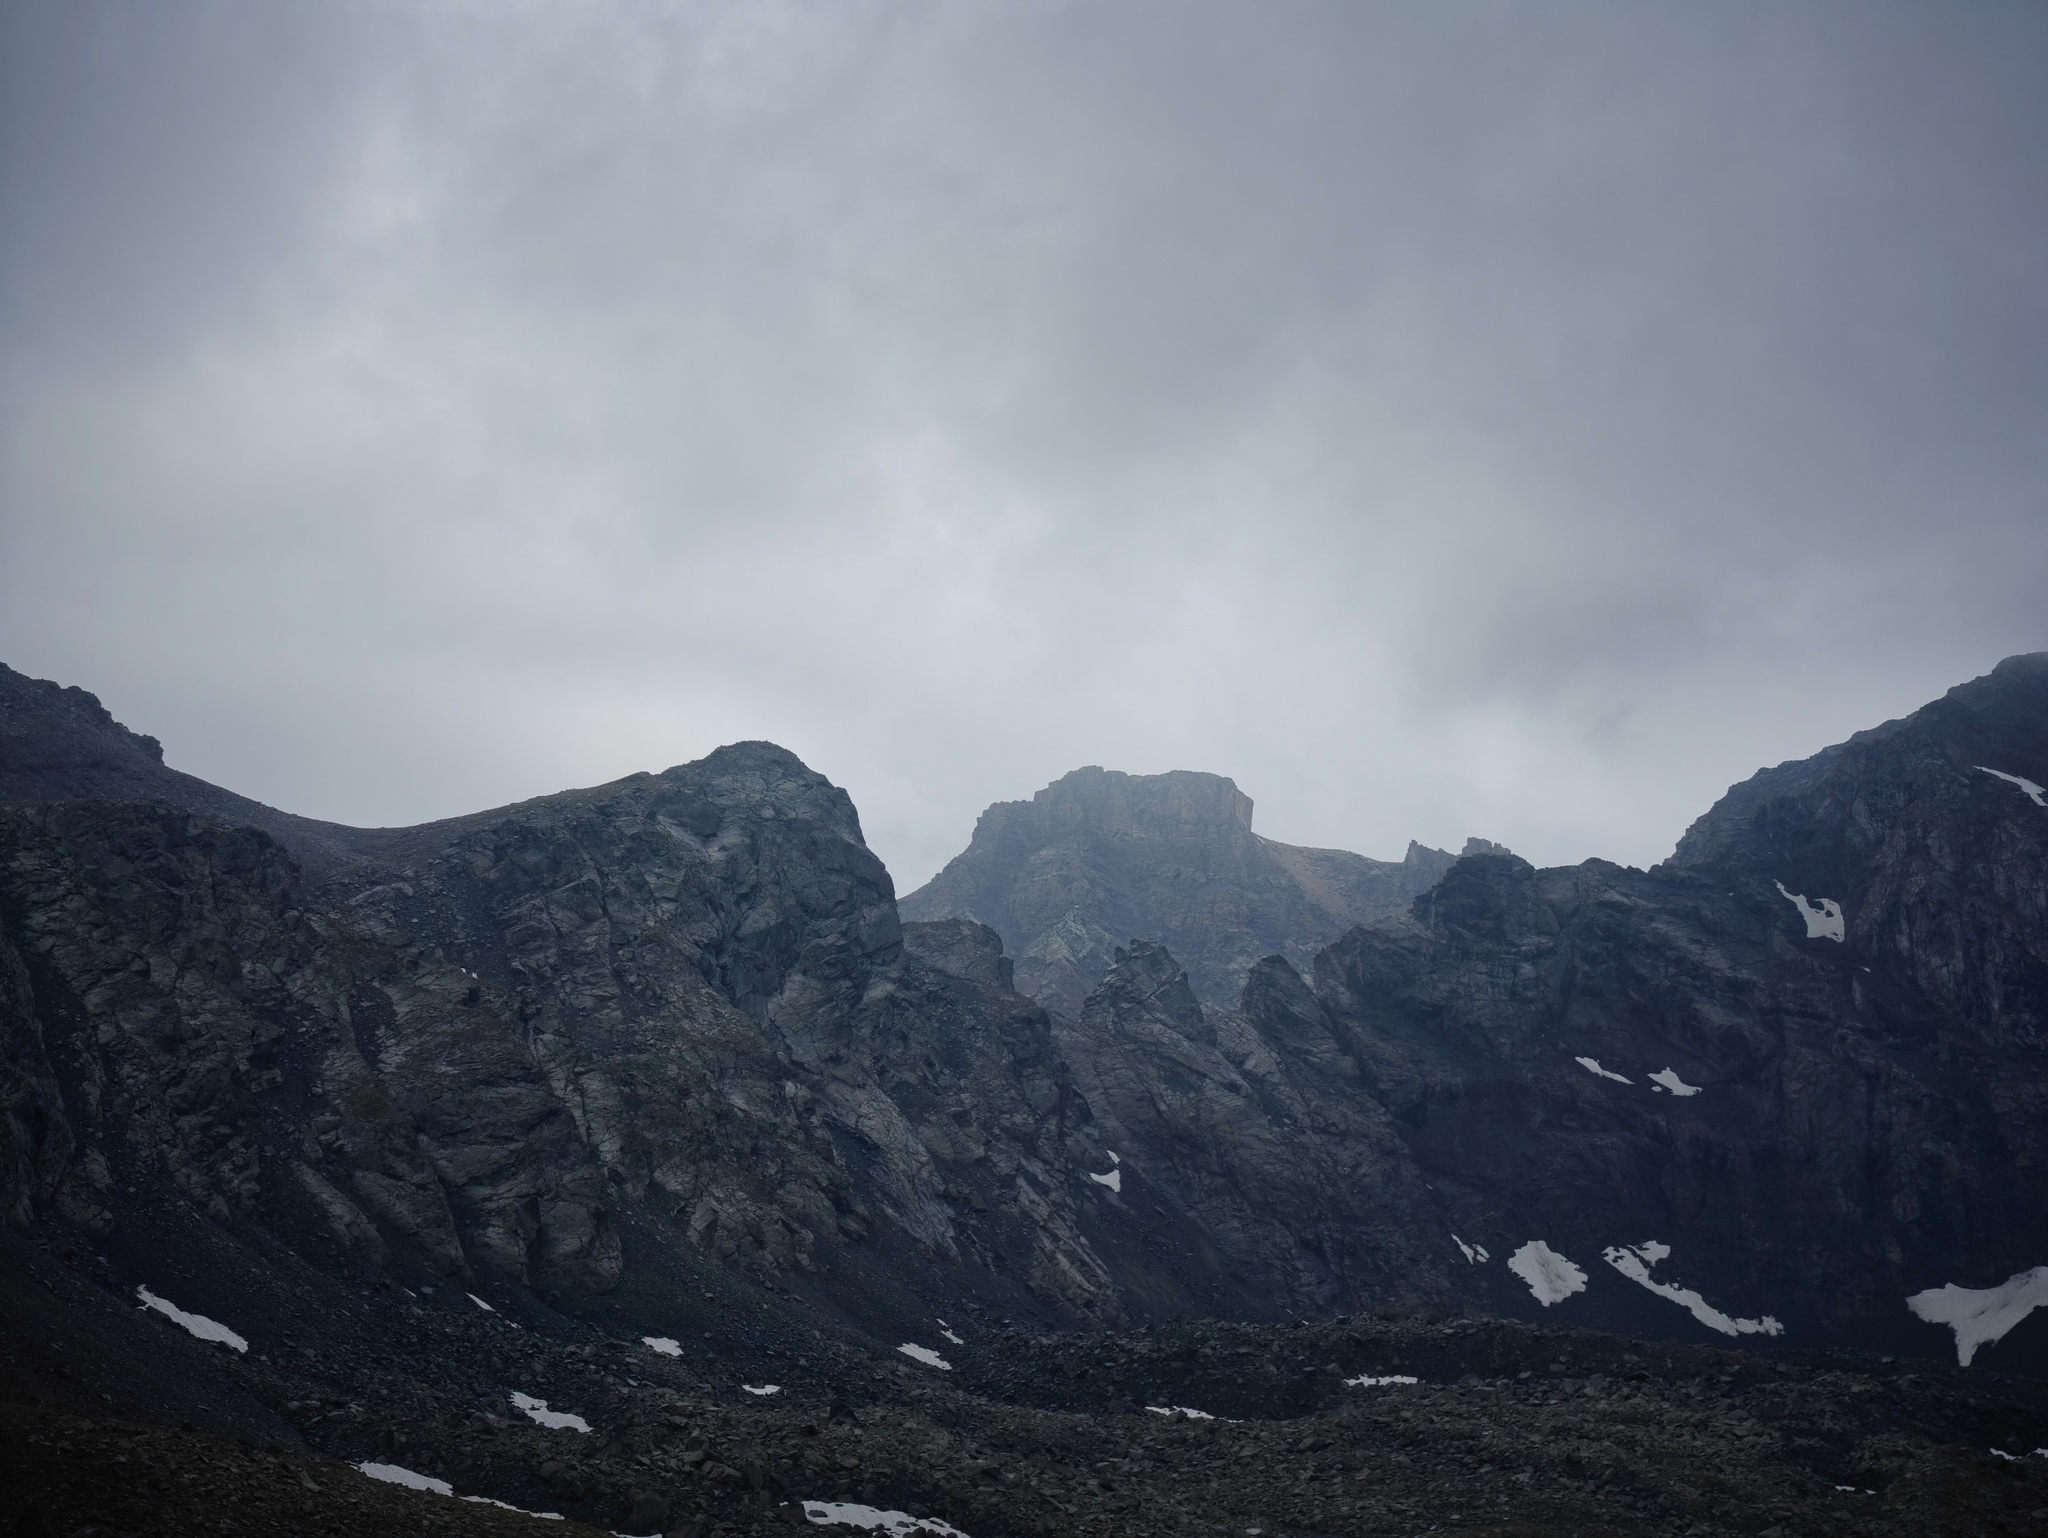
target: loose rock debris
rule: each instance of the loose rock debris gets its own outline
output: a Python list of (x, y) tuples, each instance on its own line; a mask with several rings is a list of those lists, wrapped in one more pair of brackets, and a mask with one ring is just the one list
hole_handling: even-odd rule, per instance
[[(588, 1435), (542, 1427), (463, 1387), (459, 1370), (395, 1358), (374, 1366), (262, 1353), (201, 1359), (227, 1388), (275, 1411), (295, 1435), (265, 1443), (18, 1400), (0, 1407), (0, 1523), (38, 1521), (46, 1534), (256, 1533), (651, 1534), (712, 1538), (791, 1531), (956, 1532), (970, 1538), (1089, 1534), (1160, 1538), (1419, 1533), (1749, 1535), (2037, 1532), (2048, 1518), (2048, 1385), (1957, 1371), (1800, 1362), (1500, 1321), (1358, 1321), (1287, 1328), (1186, 1322), (1121, 1333), (1001, 1338), (977, 1349), (976, 1392), (907, 1365), (831, 1394), (804, 1388), (755, 1399), (625, 1340), (590, 1347), (526, 1332), (537, 1382), (582, 1381)], [(1073, 1369), (1084, 1361), (1113, 1397), (1091, 1408), (1029, 1402), (1071, 1395)], [(409, 1489), (365, 1477), (351, 1462), (404, 1468), (428, 1488)], [(1113, 1396), (1144, 1383), (1154, 1407)]]

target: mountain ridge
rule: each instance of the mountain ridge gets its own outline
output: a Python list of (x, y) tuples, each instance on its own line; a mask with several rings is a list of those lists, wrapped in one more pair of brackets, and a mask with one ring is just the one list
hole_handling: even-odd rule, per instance
[[(1260, 1453), (1183, 1469), (1205, 1512), (1148, 1496), (1146, 1530), (1194, 1535), (1214, 1510), (1316, 1530), (1328, 1446), (1373, 1462), (1376, 1522), (1467, 1495), (1476, 1438), (1513, 1438), (1540, 1534), (1643, 1516), (1784, 1521), (1862, 1479), (1911, 1532), (1934, 1510), (2022, 1510), (2031, 1496), (1962, 1435), (2020, 1461), (2048, 1411), (1991, 1374), (2048, 1374), (2048, 1210), (2048, 813), (2026, 788), (2048, 778), (2048, 655), (2012, 659), (1911, 716), (1731, 788), (1650, 872), (1599, 861), (1542, 870), (1483, 840), (1334, 938), (1242, 960), (1260, 934), (1332, 918), (1315, 866), (1250, 833), (1250, 800), (1220, 776), (1179, 777), (1164, 807), (1054, 806), (1069, 833), (1121, 829), (1106, 859), (1004, 813), (1023, 854), (1053, 848), (1030, 898), (1091, 896), (1101, 971), (1070, 1014), (1019, 991), (1035, 956), (971, 917), (908, 920), (845, 792), (773, 743), (731, 744), (693, 763), (409, 829), (353, 830), (296, 819), (177, 773), (83, 692), (0, 674), (0, 1346), (50, 1401), (391, 1465), (624, 1530), (769, 1532), (798, 1497), (885, 1502), (998, 1531), (1069, 1533), (1077, 1510), (1137, 1521), (1121, 1483), (1216, 1434)], [(1603, 1429), (1595, 1445), (1555, 1409), (1557, 1390), (1674, 1428), (1725, 1394), (1785, 1428), (1772, 1440), (1725, 1416), (1702, 1435)], [(587, 1450), (537, 1443), (520, 1417), (566, 1407), (593, 1426)], [(151, 1297), (244, 1344), (198, 1357)], [(1064, 1472), (1044, 1449), (1086, 1446), (1090, 1470)]]
[[(557, 1300), (636, 1295), (647, 1267), (733, 1266), (804, 1280), (857, 1334), (954, 1287), (1050, 1318), (1471, 1304), (1507, 1314), (1543, 1307), (1498, 1259), (1538, 1239), (1569, 1259), (1654, 1239), (1743, 1318), (1771, 1311), (1820, 1336), (1911, 1337), (1895, 1299), (1919, 1287), (2027, 1263), (2041, 1201), (1991, 1168), (2036, 1168), (2048, 950), (2034, 806), (1971, 759), (2020, 777), (2048, 760), (2048, 658), (2016, 658), (1909, 717), (1731, 788), (1652, 872), (1595, 862), (1540, 871), (1484, 840), (1396, 864), (1258, 840), (1249, 798), (1223, 776), (1076, 771), (1028, 803), (997, 803), (952, 872), (1018, 911), (1090, 895), (1102, 970), (1071, 1013), (1027, 996), (1048, 958), (972, 917), (907, 918), (845, 792), (772, 743), (730, 744), (693, 763), (408, 829), (351, 830), (297, 820), (163, 769), (160, 752), (80, 692), (0, 674), (0, 871), (14, 1115), (6, 1203), (120, 1244), (121, 1182), (147, 1177), (230, 1228), (272, 1216), (378, 1268), (410, 1253), (447, 1276), (499, 1276)], [(1380, 906), (1362, 922), (1241, 961), (1274, 926), (1333, 919), (1306, 891), (1322, 859)], [(1632, 1316), (1643, 1299), (1595, 1266), (1586, 1308)], [(1787, 1202), (1837, 1210), (1791, 1239), (1762, 1238)], [(1113, 906), (1175, 921), (1119, 941), (1100, 919)], [(1923, 1180), (1907, 1148), (1940, 1148), (1950, 1174)], [(41, 794), (68, 788), (179, 795), (186, 801)], [(1864, 1210), (1920, 1216), (1856, 1237)], [(1805, 1314), (1800, 1288), (1833, 1277)]]

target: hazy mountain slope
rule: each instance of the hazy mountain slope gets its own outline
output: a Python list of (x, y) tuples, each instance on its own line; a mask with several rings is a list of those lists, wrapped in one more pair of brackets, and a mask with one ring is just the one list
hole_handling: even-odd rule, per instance
[(1227, 777), (1182, 771), (1141, 777), (1092, 767), (1075, 770), (1024, 802), (995, 803), (981, 815), (968, 848), (900, 905), (906, 919), (969, 918), (995, 929), (1015, 959), (1018, 987), (1048, 1007), (1075, 1016), (1089, 990), (1109, 971), (1116, 949), (1135, 937), (1163, 942), (1185, 968), (1196, 995), (1208, 1004), (1233, 1008), (1254, 962), (1275, 953), (1306, 970), (1317, 950), (1360, 921), (1401, 908), (1440, 876), (1453, 857), (1412, 844), (1403, 862), (1375, 861), (1348, 852), (1281, 845), (1251, 832), (1252, 802)]

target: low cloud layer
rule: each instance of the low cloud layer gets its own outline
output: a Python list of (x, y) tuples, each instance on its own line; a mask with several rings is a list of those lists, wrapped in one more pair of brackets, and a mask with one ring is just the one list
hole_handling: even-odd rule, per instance
[(1654, 861), (1729, 782), (1909, 709), (2012, 652), (2048, 647), (2048, 15), (2030, 6), (909, 4), (192, 4), (16, 4), (0, 20), (0, 660), (93, 689), (183, 768), (297, 811), (357, 823), (411, 822), (681, 761), (740, 737), (777, 739), (849, 789), (904, 890), (964, 845), (976, 813), (1084, 763), (1232, 774), (1271, 836), (1386, 855), (1481, 833), (1539, 860)]

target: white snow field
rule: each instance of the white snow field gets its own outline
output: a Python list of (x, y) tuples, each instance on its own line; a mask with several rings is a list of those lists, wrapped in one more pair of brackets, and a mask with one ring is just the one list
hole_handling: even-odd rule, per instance
[(1808, 939), (1828, 938), (1841, 943), (1845, 940), (1845, 918), (1838, 902), (1825, 898), (1817, 899), (1819, 908), (1812, 907), (1805, 896), (1789, 892), (1781, 882), (1776, 882), (1778, 892), (1798, 908), (1806, 925)]
[(146, 1285), (138, 1285), (136, 1291), (144, 1307), (158, 1311), (199, 1339), (223, 1344), (238, 1352), (246, 1353), (248, 1346), (247, 1340), (228, 1327), (204, 1316), (186, 1312), (151, 1292)]
[(917, 1519), (899, 1511), (887, 1511), (855, 1503), (808, 1500), (801, 1503), (808, 1522), (820, 1525), (844, 1525), (896, 1534), (927, 1532), (959, 1538), (968, 1538), (963, 1532), (936, 1518)]
[(768, 1384), (758, 1386), (742, 1384), (743, 1392), (759, 1397), (766, 1397), (779, 1394), (782, 1390), (780, 1385)]
[(2048, 1307), (2048, 1265), (2015, 1274), (2005, 1282), (1990, 1289), (1967, 1289), (1952, 1283), (1907, 1297), (1906, 1305), (1916, 1316), (1928, 1322), (1948, 1325), (1954, 1332), (1959, 1365), (1968, 1367), (1980, 1346), (1997, 1342), (2037, 1307)]
[(900, 1352), (923, 1364), (947, 1371), (951, 1371), (951, 1364), (946, 1361), (934, 1350), (920, 1345), (905, 1343), (897, 1348)]
[(398, 1465), (378, 1462), (362, 1462), (353, 1465), (358, 1471), (373, 1479), (414, 1489), (444, 1495), (453, 1495), (452, 1485), (440, 1479), (418, 1473)]
[(1784, 1328), (1775, 1318), (1767, 1315), (1759, 1319), (1734, 1318), (1711, 1306), (1695, 1291), (1674, 1286), (1651, 1278), (1650, 1268), (1671, 1254), (1670, 1247), (1652, 1239), (1640, 1245), (1612, 1247), (1603, 1252), (1603, 1258), (1619, 1272), (1648, 1290), (1685, 1308), (1706, 1327), (1731, 1336), (1754, 1334), (1778, 1336)]
[(1668, 1068), (1648, 1076), (1651, 1082), (1659, 1088), (1681, 1098), (1697, 1095), (1702, 1091), (1700, 1087), (1686, 1084), (1672, 1068)]
[[(359, 1472), (378, 1481), (445, 1496), (453, 1496), (452, 1486), (448, 1482), (407, 1469), (399, 1465), (366, 1461), (350, 1465)], [(533, 1512), (484, 1496), (470, 1495), (455, 1498), (467, 1503), (483, 1504), (543, 1520), (565, 1520), (559, 1512)]]
[(2048, 788), (2034, 782), (2028, 779), (1980, 765), (1976, 767), (1981, 771), (2016, 786), (2038, 806), (2048, 808)]
[(1144, 1407), (1147, 1413), (1170, 1417), (1176, 1415), (1189, 1419), (1210, 1420), (1217, 1419), (1212, 1414), (1185, 1406), (1156, 1406), (1148, 1405)]
[(681, 1357), (680, 1342), (673, 1338), (661, 1337), (643, 1337), (643, 1343), (658, 1354), (671, 1357)]
[(1380, 1376), (1363, 1375), (1343, 1380), (1345, 1387), (1371, 1387), (1418, 1384), (1419, 1379), (1409, 1375), (1384, 1375)]
[(1625, 1084), (1631, 1084), (1633, 1081), (1626, 1077), (1603, 1068), (1595, 1058), (1581, 1056), (1574, 1059), (1578, 1064), (1597, 1076)]
[(1508, 1268), (1525, 1281), (1538, 1301), (1546, 1308), (1586, 1289), (1587, 1274), (1574, 1263), (1538, 1239), (1521, 1246), (1507, 1262)]
[(1114, 1192), (1120, 1194), (1121, 1173), (1120, 1169), (1113, 1169), (1106, 1173), (1089, 1173), (1088, 1178), (1092, 1181), (1108, 1188)]
[(591, 1428), (580, 1415), (550, 1410), (546, 1401), (515, 1391), (510, 1397), (510, 1402), (538, 1424), (551, 1429), (568, 1429), (588, 1434)]
[(1468, 1245), (1453, 1231), (1452, 1238), (1469, 1263), (1475, 1264), (1487, 1261), (1491, 1257), (1483, 1245)]

